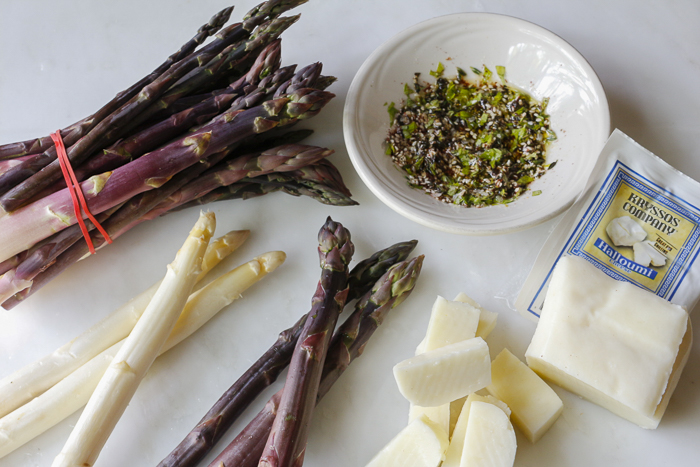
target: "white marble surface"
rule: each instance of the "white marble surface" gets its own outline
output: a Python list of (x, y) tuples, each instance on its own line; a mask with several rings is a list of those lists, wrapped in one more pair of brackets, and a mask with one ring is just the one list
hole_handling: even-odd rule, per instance
[[(399, 394), (390, 371), (394, 363), (410, 355), (423, 334), (436, 293), (450, 297), (463, 290), (500, 315), (499, 325), (489, 341), (494, 356), (506, 345), (521, 358), (535, 327), (509, 308), (553, 222), (517, 234), (495, 237), (460, 237), (429, 230), (399, 216), (375, 199), (355, 174), (344, 149), (341, 126), (344, 97), (356, 70), (374, 48), (397, 32), (424, 19), (453, 12), (486, 11), (516, 16), (546, 27), (579, 49), (598, 73), (609, 97), (613, 124), (687, 174), (699, 180), (700, 102), (697, 79), (700, 63), (700, 5), (695, 1), (449, 1), (327, 1), (314, 1), (298, 9), (303, 18), (282, 36), (284, 64), (323, 61), (326, 73), (340, 77), (331, 90), (339, 95), (317, 119), (304, 124), (317, 130), (312, 142), (336, 149), (332, 161), (339, 166), (361, 207), (329, 208), (310, 200), (274, 195), (249, 201), (214, 204), (220, 231), (244, 227), (254, 231), (250, 241), (225, 265), (229, 267), (265, 250), (282, 249), (289, 253), (286, 265), (154, 365), (104, 449), (97, 466), (154, 466), (176, 444), (220, 395), (272, 342), (277, 333), (307, 310), (317, 279), (316, 232), (328, 214), (352, 230), (359, 259), (397, 240), (418, 238), (418, 253), (427, 255), (423, 276), (415, 293), (376, 333), (362, 358), (354, 363), (317, 410), (313, 420), (306, 466), (361, 466), (406, 423), (408, 404)], [(156, 66), (227, 1), (205, 0), (91, 2), (86, 0), (46, 1), (3, 0), (0, 4), (0, 142), (9, 142), (45, 134), (83, 117)], [(184, 211), (139, 227), (96, 256), (78, 264), (23, 305), (0, 315), (0, 375), (5, 375), (62, 345), (108, 312), (159, 278), (196, 217), (196, 211)], [(648, 432), (564, 391), (557, 390), (566, 404), (563, 416), (536, 446), (520, 436), (516, 465), (546, 467), (673, 465), (695, 466), (700, 452), (700, 345), (696, 339), (688, 365), (660, 428)], [(49, 466), (79, 416), (75, 415), (0, 461), (2, 467)], [(257, 411), (280, 382), (251, 407), (224, 440), (228, 441)], [(239, 17), (256, 2), (248, 0), (239, 3), (233, 17)]]

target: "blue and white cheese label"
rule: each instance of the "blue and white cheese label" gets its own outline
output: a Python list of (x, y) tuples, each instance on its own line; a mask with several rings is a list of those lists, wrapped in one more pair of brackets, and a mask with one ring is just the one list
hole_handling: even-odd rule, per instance
[(697, 300), (700, 289), (700, 262), (696, 262), (700, 248), (700, 184), (674, 169), (616, 129), (605, 145), (582, 196), (566, 214), (549, 237), (538, 257), (516, 301), (516, 308), (528, 318), (538, 319), (543, 304), (552, 270), (562, 255), (572, 255), (582, 257), (614, 279), (629, 282), (690, 310)]

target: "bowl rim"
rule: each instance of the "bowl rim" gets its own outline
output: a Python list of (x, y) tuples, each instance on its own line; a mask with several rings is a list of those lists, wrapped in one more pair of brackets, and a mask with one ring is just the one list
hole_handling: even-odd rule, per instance
[[(600, 125), (601, 149), (611, 132), (611, 116), (607, 94), (600, 78), (588, 60), (572, 45), (555, 33), (530, 21), (509, 15), (486, 12), (459, 12), (433, 17), (415, 24), (399, 32), (386, 40), (368, 56), (355, 74), (347, 93), (343, 111), (343, 130), (345, 144), (351, 161), (356, 171), (364, 183), (376, 197), (393, 210), (403, 216), (424, 226), (450, 233), (475, 236), (497, 235), (526, 230), (549, 220), (569, 209), (580, 195), (573, 196), (569, 201), (529, 221), (510, 226), (491, 228), (482, 225), (472, 229), (467, 226), (456, 226), (432, 219), (416, 211), (396, 197), (390, 195), (379, 180), (374, 175), (364, 159), (371, 156), (363, 155), (357, 140), (360, 132), (354, 125), (359, 107), (359, 95), (369, 72), (378, 56), (385, 53), (387, 48), (399, 39), (430, 23), (438, 23), (452, 17), (459, 16), (474, 18), (485, 17), (504, 19), (525, 25), (540, 34), (552, 37), (557, 45), (579, 61), (592, 80), (594, 89), (600, 97), (600, 107), (599, 112), (603, 118)], [(587, 180), (600, 154), (592, 154), (595, 161), (591, 163), (590, 170), (586, 175)], [(585, 182), (580, 189), (585, 188)]]

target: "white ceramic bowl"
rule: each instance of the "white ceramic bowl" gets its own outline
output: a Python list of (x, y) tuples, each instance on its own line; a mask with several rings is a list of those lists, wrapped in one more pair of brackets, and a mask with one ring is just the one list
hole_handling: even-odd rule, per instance
[[(365, 62), (356, 75), (349, 90), (344, 111), (344, 136), (352, 163), (364, 182), (379, 199), (405, 217), (432, 228), (454, 233), (474, 235), (500, 234), (530, 228), (555, 216), (570, 206), (582, 190), (602, 148), (610, 133), (610, 114), (604, 90), (592, 67), (573, 47), (554, 34), (536, 25), (513, 17), (481, 13), (461, 13), (435, 18), (418, 24), (398, 34), (378, 48)], [(531, 190), (509, 205), (469, 208), (445, 204), (408, 185), (403, 174), (384, 153), (383, 144), (390, 122), (385, 103), (394, 101), (398, 106), (403, 98), (403, 83), (410, 83), (415, 72), (420, 72), (423, 79), (431, 79), (428, 72), (435, 69), (440, 61), (445, 67), (445, 76), (456, 76), (456, 66), (464, 69), (489, 67), (494, 73), (497, 65), (505, 66), (507, 81), (539, 100), (549, 96), (548, 112), (558, 139), (550, 145), (547, 161), (558, 161), (555, 167), (530, 185)], [(541, 190), (541, 196), (532, 196), (531, 192)]]

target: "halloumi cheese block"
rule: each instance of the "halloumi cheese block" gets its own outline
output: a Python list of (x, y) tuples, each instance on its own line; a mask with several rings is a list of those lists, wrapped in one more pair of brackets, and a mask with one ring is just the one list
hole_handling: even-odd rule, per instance
[(491, 394), (508, 405), (512, 412), (511, 418), (514, 423), (533, 444), (552, 426), (561, 413), (563, 408), (563, 403), (556, 393), (533, 371), (516, 357), (508, 349), (504, 349), (492, 362), (492, 382), (486, 389)]
[(494, 312), (485, 309), (470, 297), (463, 293), (459, 293), (453, 301), (457, 301), (467, 303), (475, 307), (480, 311), (479, 322), (476, 332), (476, 337), (486, 338), (496, 326), (498, 314)]
[(367, 465), (367, 467), (438, 467), (443, 459), (448, 443), (447, 435), (442, 428), (433, 423), (424, 416), (416, 419), (407, 426), (383, 448), (379, 452)]
[(491, 383), (490, 362), (488, 347), (483, 339), (477, 337), (450, 345), (412, 357), (395, 365), (393, 371), (399, 389), (403, 396), (413, 404), (425, 407), (430, 407), (445, 404), (483, 388)]
[(434, 407), (424, 407), (411, 404), (409, 411), (409, 423), (418, 418), (424, 416), (434, 423), (438, 425), (447, 433), (449, 433), (450, 423), (450, 404), (445, 404)]
[(458, 467), (460, 466), (466, 435), (469, 416), (469, 412), (471, 404), (476, 401), (485, 402), (492, 404), (498, 407), (510, 418), (511, 411), (508, 406), (503, 402), (490, 395), (484, 396), (472, 392), (466, 399), (457, 421), (455, 425), (449, 446), (446, 452), (442, 467)]
[(422, 347), (422, 351), (429, 351), (475, 337), (479, 322), (480, 310), (468, 303), (457, 301), (450, 301), (440, 296), (438, 296), (433, 306), (426, 334), (425, 341)]
[(517, 446), (516, 438), (513, 427), (508, 417), (498, 406), (485, 402), (475, 401), (470, 404), (467, 428), (461, 460), (460, 467), (513, 467)]
[(632, 284), (612, 279), (582, 258), (566, 256), (560, 259), (554, 271), (538, 325), (530, 345), (525, 355), (528, 365), (541, 376), (645, 428), (656, 428), (660, 418), (655, 415), (669, 386), (671, 376), (688, 323), (688, 314), (686, 310)]

